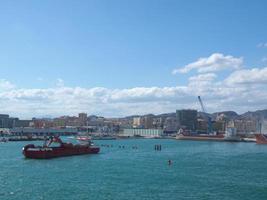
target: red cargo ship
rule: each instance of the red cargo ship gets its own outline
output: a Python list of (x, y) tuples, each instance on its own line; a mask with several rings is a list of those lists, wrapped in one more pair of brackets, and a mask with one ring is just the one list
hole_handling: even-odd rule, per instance
[[(36, 146), (32, 144), (29, 144), (24, 147), (23, 148), (23, 153), (26, 158), (39, 159), (46, 159), (58, 157), (69, 156), (85, 154), (95, 154), (99, 152), (101, 148), (97, 147), (93, 146), (93, 145), (90, 140), (89, 140), (84, 143), (75, 145), (71, 143), (64, 143), (59, 137), (53, 136), (55, 137), (50, 137), (49, 140), (46, 140), (43, 146)], [(52, 146), (50, 145), (54, 143), (56, 143), (60, 145), (58, 146)]]
[(255, 134), (256, 139), (256, 143), (259, 144), (267, 144), (267, 135), (261, 134)]
[(209, 134), (203, 135), (192, 135), (186, 134), (188, 135), (184, 134), (178, 134), (176, 137), (177, 140), (191, 140), (206, 141), (225, 141), (224, 139), (224, 135), (207, 135)]

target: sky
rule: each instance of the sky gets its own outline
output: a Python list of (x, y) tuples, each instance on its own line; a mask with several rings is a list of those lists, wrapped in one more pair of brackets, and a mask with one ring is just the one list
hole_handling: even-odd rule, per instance
[(175, 112), (176, 109), (201, 109), (196, 96), (200, 95), (208, 112), (231, 110), (241, 113), (267, 108), (267, 2), (258, 0), (253, 1), (233, 0), (216, 1), (212, 0), (134, 0), (56, 0), (33, 1), (27, 0), (0, 1), (0, 112), (25, 119), (33, 117), (54, 117), (62, 115), (76, 115), (81, 112), (109, 117), (118, 117), (138, 114)]

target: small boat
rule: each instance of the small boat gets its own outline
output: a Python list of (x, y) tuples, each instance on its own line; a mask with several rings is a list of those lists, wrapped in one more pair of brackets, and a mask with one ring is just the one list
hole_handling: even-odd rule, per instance
[(242, 141), (245, 142), (256, 142), (256, 138), (242, 138)]
[[(39, 159), (46, 159), (58, 157), (69, 156), (87, 154), (94, 154), (99, 153), (100, 149), (99, 147), (94, 146), (92, 142), (90, 140), (84, 141), (80, 144), (65, 143), (57, 136), (53, 136), (48, 139), (46, 139), (43, 146), (36, 146), (33, 144), (29, 144), (25, 146), (24, 146), (22, 151), (24, 155), (26, 158)], [(58, 146), (52, 146), (52, 144), (58, 144)]]
[(83, 141), (90, 141), (92, 138), (89, 136), (83, 135), (79, 135), (81, 136), (77, 136), (76, 139), (76, 140)]
[(258, 133), (259, 134), (255, 134), (256, 139), (256, 143), (259, 144), (267, 144), (267, 135), (266, 134), (262, 134)]

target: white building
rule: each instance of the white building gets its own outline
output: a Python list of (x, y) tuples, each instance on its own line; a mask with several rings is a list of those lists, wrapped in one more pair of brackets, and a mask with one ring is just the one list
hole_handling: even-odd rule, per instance
[(141, 136), (139, 137), (154, 138), (161, 137), (163, 134), (163, 130), (161, 129), (124, 129), (122, 135), (122, 136), (127, 137), (136, 137)]

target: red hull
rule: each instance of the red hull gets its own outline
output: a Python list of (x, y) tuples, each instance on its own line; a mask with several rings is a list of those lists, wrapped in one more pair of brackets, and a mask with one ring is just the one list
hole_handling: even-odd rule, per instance
[(176, 139), (181, 140), (191, 140), (206, 141), (224, 141), (224, 135), (186, 135), (180, 134), (176, 136)]
[(256, 139), (256, 143), (259, 144), (267, 144), (267, 135), (261, 134), (255, 134)]
[(26, 158), (41, 159), (46, 159), (59, 157), (68, 156), (78, 155), (87, 154), (95, 154), (99, 152), (100, 150), (100, 148), (99, 147), (95, 147), (83, 145), (64, 146), (56, 147), (36, 147), (33, 145), (28, 145), (23, 148), (23, 153)]

